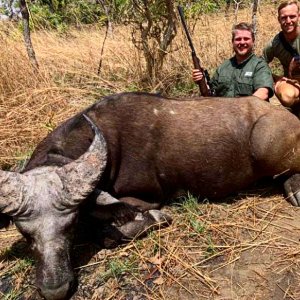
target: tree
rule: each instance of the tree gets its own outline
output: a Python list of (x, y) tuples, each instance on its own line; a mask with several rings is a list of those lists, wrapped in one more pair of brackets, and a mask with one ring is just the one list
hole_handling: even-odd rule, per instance
[(147, 72), (146, 77), (151, 84), (155, 84), (159, 78), (160, 73), (163, 65), (164, 59), (168, 53), (168, 49), (177, 32), (176, 23), (176, 18), (174, 5), (174, 1), (170, 0), (132, 0), (132, 15), (130, 16), (130, 20), (133, 25), (132, 40), (135, 46), (142, 51), (146, 62), (146, 70)]

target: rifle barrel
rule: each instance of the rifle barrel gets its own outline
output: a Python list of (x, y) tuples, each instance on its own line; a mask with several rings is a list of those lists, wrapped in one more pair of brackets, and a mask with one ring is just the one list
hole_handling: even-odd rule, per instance
[(201, 80), (197, 81), (201, 95), (202, 95), (206, 96), (211, 94), (206, 82), (207, 80), (206, 74), (202, 67), (201, 66), (200, 61), (196, 54), (190, 35), (188, 30), (186, 24), (182, 7), (178, 5), (178, 10), (181, 20), (182, 24), (186, 34), (191, 50), (193, 62), (195, 69), (199, 69), (203, 74), (203, 78)]
[(178, 5), (178, 10), (181, 20), (182, 24), (188, 40), (190, 47), (192, 51), (192, 53), (195, 53), (195, 50), (189, 33), (188, 28), (187, 28), (185, 19), (183, 9), (182, 7)]

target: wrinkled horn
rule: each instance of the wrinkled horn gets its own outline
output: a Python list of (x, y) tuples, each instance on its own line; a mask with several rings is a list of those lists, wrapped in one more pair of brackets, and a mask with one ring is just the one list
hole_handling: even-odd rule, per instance
[(0, 170), (0, 212), (6, 214), (10, 216), (15, 216), (20, 208), (22, 203), (23, 196), (22, 192), (24, 184), (22, 180), (22, 175), (18, 173)]
[(106, 166), (107, 160), (107, 147), (106, 142), (102, 134), (97, 126), (93, 122), (90, 118), (85, 115), (83, 115), (88, 122), (91, 126), (95, 134), (94, 139), (88, 150), (76, 160), (60, 168), (59, 173), (64, 186), (71, 196), (73, 202), (67, 204), (72, 205), (77, 205), (83, 201), (93, 190), (98, 182)]

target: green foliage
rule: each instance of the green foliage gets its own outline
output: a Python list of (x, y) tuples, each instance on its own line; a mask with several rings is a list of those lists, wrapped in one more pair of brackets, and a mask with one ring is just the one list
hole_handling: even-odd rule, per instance
[(101, 274), (100, 282), (104, 282), (106, 281), (110, 278), (114, 278), (118, 279), (126, 273), (131, 273), (135, 270), (137, 269), (136, 261), (132, 261), (129, 259), (125, 259), (115, 258), (117, 259), (112, 259), (108, 264), (107, 271)]
[(63, 1), (48, 1), (41, 0), (32, 2), (29, 6), (29, 9), (31, 14), (31, 18), (34, 24), (35, 28), (46, 28), (48, 29), (53, 28), (61, 30), (61, 31), (66, 29), (68, 25), (90, 24), (98, 22), (99, 19), (103, 13), (99, 4), (93, 3), (89, 1), (83, 0), (73, 1), (75, 0)]
[(30, 149), (24, 153), (16, 152), (14, 156), (15, 156), (17, 161), (16, 162), (14, 168), (17, 170), (22, 170), (25, 166), (28, 160), (31, 156), (33, 152), (33, 149)]
[(6, 273), (6, 275), (15, 274), (21, 272), (34, 265), (34, 260), (31, 258), (26, 256), (21, 259), (17, 259), (20, 255), (21, 248), (12, 247), (5, 250), (1, 253), (2, 257), (4, 257), (9, 260), (13, 259), (16, 260), (16, 264)]
[(201, 204), (199, 204), (197, 198), (193, 196), (188, 192), (187, 195), (179, 199), (180, 203), (176, 204), (180, 213), (184, 216), (185, 224), (188, 224), (189, 231), (188, 232), (189, 237), (195, 237), (200, 236), (206, 240), (205, 245), (205, 250), (204, 250), (206, 258), (210, 257), (218, 253), (218, 251), (213, 243), (209, 229), (206, 223), (201, 218), (202, 213), (201, 208)]
[(112, 2), (111, 0), (112, 6), (112, 14), (113, 18), (112, 19), (119, 22), (119, 23), (124, 21), (124, 20), (128, 18), (128, 14), (130, 13), (130, 10), (132, 7), (131, 1), (127, 0), (113, 0)]
[(159, 253), (161, 249), (160, 246), (159, 235), (157, 231), (155, 230), (153, 230), (149, 232), (148, 235), (149, 238), (152, 242), (154, 244), (151, 250), (152, 250), (152, 255), (154, 256), (158, 253)]
[(194, 18), (199, 16), (200, 15), (211, 13), (218, 11), (220, 9), (220, 5), (218, 2), (214, 1), (207, 0), (205, 1), (196, 1), (189, 4), (191, 5), (186, 6), (186, 14), (188, 18)]
[[(125, 24), (129, 22), (135, 22), (142, 25), (145, 20), (144, 7), (147, 7), (147, 12), (151, 17), (153, 24), (160, 22), (168, 17), (168, 13), (166, 1), (160, 0), (146, 1), (138, 0), (134, 1), (128, 0), (103, 0), (99, 1), (83, 0), (33, 0), (28, 2), (28, 6), (30, 11), (30, 15), (35, 24), (35, 28), (43, 27), (44, 28), (57, 28), (63, 24), (71, 25), (101, 23), (109, 20), (114, 23)], [(174, 9), (178, 4), (184, 7), (186, 19), (198, 19), (202, 14), (215, 13), (226, 6), (226, 0), (192, 0), (184, 1), (173, 1)], [(247, 5), (252, 1), (243, 1), (243, 5)], [(7, 8), (0, 8), (5, 14)]]
[(34, 261), (32, 259), (28, 258), (24, 258), (24, 259), (19, 260), (17, 264), (10, 270), (10, 274), (11, 272), (12, 274), (21, 272), (34, 265)]
[[(200, 16), (206, 14), (215, 13), (226, 7), (226, 4), (227, 0), (221, 0), (217, 1), (213, 0), (192, 0), (187, 1), (178, 1), (178, 4), (182, 6), (184, 9), (186, 18), (188, 19), (195, 20), (199, 19)], [(235, 5), (234, 4), (233, 0), (231, 4), (231, 5)]]
[(44, 5), (43, 5), (34, 4), (29, 7), (31, 15), (31, 20), (33, 24), (34, 28), (45, 28), (49, 29), (52, 28), (56, 28), (63, 22), (63, 18), (62, 17), (59, 13), (51, 12), (50, 11), (48, 6)]
[(109, 266), (109, 268), (113, 276), (116, 278), (120, 277), (122, 275), (127, 272), (131, 271), (132, 267), (132, 265), (129, 260), (125, 260), (125, 261), (118, 259), (110, 261)]
[(77, 25), (82, 23), (85, 24), (92, 24), (97, 22), (101, 16), (102, 14), (101, 6), (94, 3), (92, 3), (85, 1), (81, 0), (75, 2), (73, 1), (68, 4), (65, 8), (64, 18), (65, 22), (69, 24), (73, 24)]
[(206, 228), (205, 224), (198, 218), (202, 214), (199, 203), (197, 198), (193, 196), (189, 193), (187, 193), (187, 195), (182, 197), (179, 199), (180, 203), (177, 203), (178, 208), (181, 213), (185, 216), (187, 224), (189, 224), (191, 230), (189, 233), (190, 236), (192, 236), (205, 233), (206, 229)]
[(194, 214), (199, 215), (197, 214), (202, 214), (199, 206), (198, 199), (191, 194), (188, 191), (186, 195), (179, 198), (179, 203), (176, 204), (181, 212), (186, 213), (189, 215), (193, 215)]
[(190, 219), (190, 224), (195, 232), (195, 233), (200, 234), (204, 233), (206, 229), (205, 225), (201, 222), (194, 216)]
[(215, 246), (212, 241), (210, 236), (208, 236), (208, 245), (206, 249), (206, 258), (210, 257), (218, 253), (218, 252)]
[(6, 12), (6, 9), (4, 7), (0, 7), (0, 14), (4, 14), (5, 16)]
[(21, 299), (20, 297), (23, 293), (23, 291), (20, 292), (20, 291), (13, 290), (11, 291), (10, 292), (5, 294), (2, 299), (5, 300), (16, 300)]

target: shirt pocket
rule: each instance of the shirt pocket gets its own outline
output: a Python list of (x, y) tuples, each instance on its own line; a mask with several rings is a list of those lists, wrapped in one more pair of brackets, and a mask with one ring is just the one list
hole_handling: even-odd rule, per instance
[(237, 78), (236, 81), (236, 86), (235, 91), (236, 96), (251, 96), (253, 93), (254, 92), (253, 87), (253, 78), (251, 77), (245, 77), (241, 78)]

